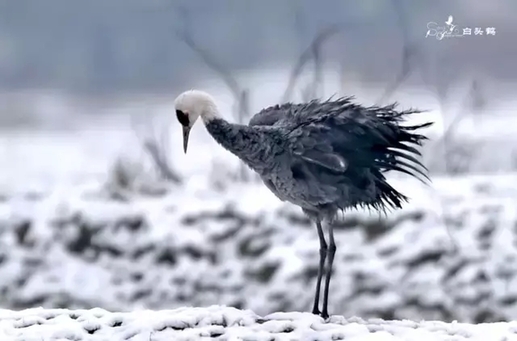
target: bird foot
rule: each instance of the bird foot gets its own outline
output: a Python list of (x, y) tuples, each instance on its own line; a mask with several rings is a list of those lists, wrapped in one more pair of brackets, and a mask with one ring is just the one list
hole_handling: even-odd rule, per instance
[(312, 314), (320, 316), (324, 319), (325, 319), (325, 320), (329, 318), (329, 316), (328, 312), (324, 311), (325, 312), (320, 312), (319, 309), (316, 308), (312, 310)]

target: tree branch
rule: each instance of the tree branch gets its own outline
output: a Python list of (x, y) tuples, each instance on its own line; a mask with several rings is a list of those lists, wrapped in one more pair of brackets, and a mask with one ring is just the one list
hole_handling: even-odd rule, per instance
[[(145, 121), (145, 126), (138, 128), (134, 119), (132, 119), (131, 124), (138, 140), (139, 140), (144, 150), (148, 153), (162, 178), (168, 181), (179, 184), (182, 182), (181, 178), (173, 168), (169, 159), (166, 148), (168, 140), (164, 138), (167, 132), (162, 132), (161, 141), (159, 141), (152, 123), (150, 125), (149, 121)], [(146, 130), (143, 134), (138, 131), (142, 129)]]
[[(189, 14), (187, 10), (183, 8), (179, 8), (179, 10), (182, 14), (183, 22), (183, 29), (176, 32), (179, 38), (202, 59), (207, 66), (219, 75), (232, 93), (236, 103), (235, 115), (238, 123), (243, 124), (250, 118), (249, 90), (242, 88), (237, 80), (232, 74), (230, 69), (226, 67), (220, 62), (208, 51), (200, 47), (195, 41), (189, 32), (188, 25)], [(249, 179), (247, 169), (242, 161), (241, 164), (240, 172), (241, 180), (246, 181)]]
[(231, 71), (220, 62), (208, 51), (202, 48), (195, 42), (188, 29), (188, 21), (190, 17), (189, 12), (184, 8), (180, 8), (177, 10), (181, 12), (183, 20), (183, 29), (176, 31), (177, 36), (191, 49), (201, 58), (206, 65), (220, 76), (237, 99), (241, 96), (242, 90), (238, 82), (232, 74)]
[(168, 158), (163, 151), (155, 141), (149, 139), (143, 142), (144, 148), (149, 154), (152, 158), (159, 171), (162, 178), (175, 183), (181, 183), (181, 178), (173, 171), (169, 165), (169, 161)]
[(377, 101), (378, 106), (390, 98), (410, 76), (413, 70), (415, 61), (420, 64), (423, 62), (418, 58), (423, 58), (423, 56), (420, 52), (420, 48), (418, 43), (412, 42), (409, 36), (409, 27), (401, 4), (399, 0), (392, 0), (393, 7), (394, 7), (397, 20), (396, 20), (402, 34), (403, 40), (403, 46), (401, 66), (400, 72), (396, 76), (394, 81), (386, 88), (381, 96)]
[[(340, 31), (340, 29), (336, 24), (321, 31), (313, 40), (307, 49), (303, 51), (294, 67), (293, 68), (289, 78), (288, 84), (284, 93), (281, 100), (283, 103), (287, 102), (291, 99), (293, 91), (298, 79), (302, 72), (305, 65), (309, 62), (311, 58), (319, 58), (319, 52), (324, 42), (334, 35)], [(314, 78), (319, 80), (321, 76), (316, 73)]]

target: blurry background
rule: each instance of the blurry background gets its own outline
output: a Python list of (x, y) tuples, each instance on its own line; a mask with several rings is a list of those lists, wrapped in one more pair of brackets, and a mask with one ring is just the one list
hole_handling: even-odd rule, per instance
[[(182, 154), (180, 129), (173, 116), (173, 100), (182, 90), (195, 87), (212, 92), (227, 119), (245, 124), (254, 112), (281, 101), (298, 101), (352, 94), (364, 105), (399, 103), (401, 108), (415, 107), (429, 111), (421, 116), (437, 123), (425, 133), (431, 137), (422, 154), (434, 180), (427, 188), (403, 177), (391, 179), (414, 200), (403, 210), (385, 216), (349, 211), (338, 229), (338, 252), (332, 292), (333, 313), (369, 317), (486, 321), (517, 318), (516, 258), (515, 246), (517, 190), (517, 118), (514, 114), (517, 46), (515, 42), (517, 3), (510, 1), (323, 0), (242, 1), (116, 0), (68, 1), (0, 0), (0, 286), (0, 305), (5, 308), (46, 307), (100, 307), (121, 310), (143, 307), (162, 309), (188, 305), (226, 304), (266, 314), (276, 310), (309, 310), (319, 254), (315, 230), (296, 208), (277, 201), (237, 159), (215, 144), (201, 126), (194, 128), (189, 155)], [(431, 21), (444, 28), (452, 15), (455, 35), (438, 39), (428, 28)], [(472, 35), (462, 35), (470, 27)]]

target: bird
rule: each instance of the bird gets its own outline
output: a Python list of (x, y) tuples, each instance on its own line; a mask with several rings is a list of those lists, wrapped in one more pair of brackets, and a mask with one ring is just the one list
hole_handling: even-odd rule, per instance
[[(409, 126), (401, 124), (411, 115), (423, 112), (411, 109), (403, 111), (396, 110), (397, 104), (366, 107), (356, 103), (353, 96), (325, 100), (317, 99), (303, 103), (286, 103), (273, 105), (261, 110), (252, 117), (247, 125), (227, 122), (221, 115), (214, 97), (202, 90), (192, 89), (181, 93), (174, 101), (175, 113), (183, 133), (183, 149), (187, 154), (190, 131), (200, 117), (209, 133), (217, 143), (240, 159), (250, 168), (258, 174), (264, 184), (278, 199), (298, 206), (315, 223), (319, 241), (319, 264), (312, 313), (325, 319), (329, 318), (328, 306), (330, 281), (336, 249), (333, 224), (340, 212), (356, 208), (365, 208), (383, 211), (400, 208), (410, 199), (388, 184), (385, 172), (397, 171), (416, 178), (425, 183), (430, 183), (427, 169), (422, 163), (419, 148), (427, 138), (416, 130), (431, 126), (433, 121)], [(321, 285), (325, 273), (322, 309), (319, 309)], [(328, 243), (322, 225), (327, 222)]]

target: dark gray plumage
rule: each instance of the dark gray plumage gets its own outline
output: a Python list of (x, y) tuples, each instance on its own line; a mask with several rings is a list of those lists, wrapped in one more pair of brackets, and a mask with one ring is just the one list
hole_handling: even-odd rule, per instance
[[(359, 207), (366, 207), (382, 210), (401, 207), (408, 198), (387, 183), (384, 173), (391, 170), (402, 172), (418, 178), (424, 181), (428, 180), (425, 168), (417, 158), (421, 153), (416, 149), (426, 138), (414, 131), (429, 126), (433, 123), (408, 126), (399, 125), (406, 117), (419, 111), (414, 110), (396, 111), (394, 105), (382, 107), (365, 107), (352, 103), (351, 97), (324, 101), (317, 100), (301, 104), (288, 103), (263, 109), (250, 120), (249, 125), (231, 124), (219, 117), (214, 102), (208, 94), (194, 90), (180, 95), (176, 101), (178, 120), (182, 123), (188, 140), (188, 132), (197, 118), (201, 116), (208, 131), (218, 143), (238, 157), (259, 174), (265, 185), (281, 200), (300, 206), (304, 212), (316, 222), (320, 245), (320, 261), (313, 312), (328, 318), (328, 295), (331, 271), (336, 247), (334, 242), (332, 222), (339, 211)], [(326, 258), (328, 263), (324, 292), (322, 312), (318, 308), (321, 283)], [(329, 238), (327, 246), (321, 224), (325, 220), (329, 221)]]

